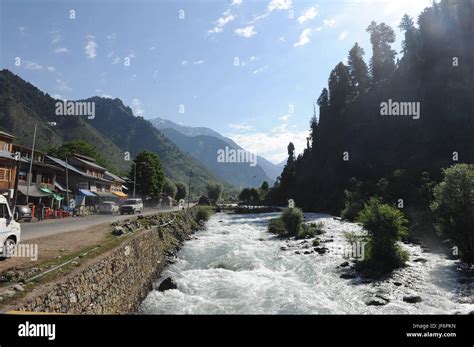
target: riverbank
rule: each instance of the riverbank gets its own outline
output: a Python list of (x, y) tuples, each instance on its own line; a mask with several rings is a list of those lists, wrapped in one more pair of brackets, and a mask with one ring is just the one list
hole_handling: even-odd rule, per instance
[(73, 259), (55, 272), (55, 275), (50, 274), (33, 281), (22, 280), (24, 285), (18, 284), (21, 288), (17, 294), (4, 299), (1, 307), (2, 311), (26, 311), (75, 314), (119, 314), (136, 312), (138, 306), (152, 288), (152, 284), (167, 263), (167, 256), (173, 255), (187, 238), (188, 240), (199, 225), (194, 220), (195, 208), (188, 211), (171, 212), (148, 216), (139, 216), (126, 221), (114, 222), (109, 229), (117, 236), (110, 236), (113, 242), (107, 247), (101, 245)]

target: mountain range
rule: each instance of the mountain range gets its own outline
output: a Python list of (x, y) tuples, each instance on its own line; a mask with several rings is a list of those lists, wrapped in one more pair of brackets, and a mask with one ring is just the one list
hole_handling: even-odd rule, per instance
[(272, 184), (280, 174), (286, 161), (276, 165), (267, 160), (261, 156), (257, 156), (257, 165), (253, 167), (246, 163), (235, 163), (231, 165), (223, 165), (217, 162), (217, 151), (226, 147), (236, 150), (245, 150), (232, 140), (209, 128), (203, 127), (192, 127), (178, 124), (172, 121), (160, 118), (156, 118), (149, 121), (157, 128), (183, 151), (190, 154), (223, 180), (240, 187), (245, 186), (255, 187), (260, 185), (265, 179), (268, 183)]

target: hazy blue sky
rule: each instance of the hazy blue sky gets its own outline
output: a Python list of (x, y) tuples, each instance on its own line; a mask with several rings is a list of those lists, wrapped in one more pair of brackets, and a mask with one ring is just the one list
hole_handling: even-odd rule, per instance
[[(150, 0), (118, 1), (81, 1), (1, 0), (1, 68), (7, 68), (51, 95), (68, 100), (81, 99), (96, 95), (121, 99), (138, 114), (148, 118), (161, 117), (190, 126), (207, 126), (232, 138), (245, 148), (276, 162), (285, 159), (287, 142), (294, 141), (297, 151), (302, 151), (307, 134), (314, 101), (326, 84), (330, 70), (340, 61), (345, 59), (348, 51), (356, 40), (365, 49), (367, 63), (371, 55), (369, 38), (365, 30), (371, 20), (388, 23), (397, 31), (397, 51), (401, 40), (397, 27), (403, 14), (408, 13), (416, 18), (423, 8), (430, 4), (430, 0), (319, 0), (220, 0), (154, 1)], [(15, 66), (15, 57), (21, 57), (21, 67)], [(75, 10), (75, 19), (70, 18), (71, 10)], [(184, 105), (184, 113), (180, 113), (180, 105)]]

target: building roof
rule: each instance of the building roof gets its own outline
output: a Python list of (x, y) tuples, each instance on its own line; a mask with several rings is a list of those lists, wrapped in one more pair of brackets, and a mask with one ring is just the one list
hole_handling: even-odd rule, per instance
[(104, 182), (109, 183), (111, 183), (111, 181), (107, 179), (94, 176), (88, 174), (67, 163), (61, 159), (49, 156), (45, 156), (56, 164), (68, 169), (86, 178)]
[(0, 131), (0, 136), (8, 137), (8, 138), (12, 139), (16, 139), (16, 137), (10, 134), (3, 131)]
[[(22, 145), (14, 144), (13, 143), (13, 147), (15, 151), (15, 148), (26, 150), (31, 152), (32, 149), (28, 147)], [(35, 148), (35, 154), (40, 154), (44, 156), (45, 154), (45, 153)]]
[(105, 171), (105, 175), (111, 178), (115, 181), (120, 183), (124, 183), (127, 182), (123, 179), (119, 177), (108, 171)]
[(94, 162), (83, 159), (75, 155), (73, 158), (73, 159), (77, 160), (85, 165), (93, 168), (98, 169), (102, 171), (106, 171), (107, 170), (103, 167)]

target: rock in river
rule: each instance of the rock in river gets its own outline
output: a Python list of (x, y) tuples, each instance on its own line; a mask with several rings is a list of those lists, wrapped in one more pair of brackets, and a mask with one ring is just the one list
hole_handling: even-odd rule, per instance
[(157, 290), (161, 292), (172, 289), (177, 289), (177, 285), (173, 280), (171, 277), (167, 277), (166, 279), (162, 281)]
[(403, 297), (403, 301), (410, 303), (417, 303), (422, 301), (422, 298), (420, 296), (414, 295), (408, 295), (410, 296), (405, 296)]

